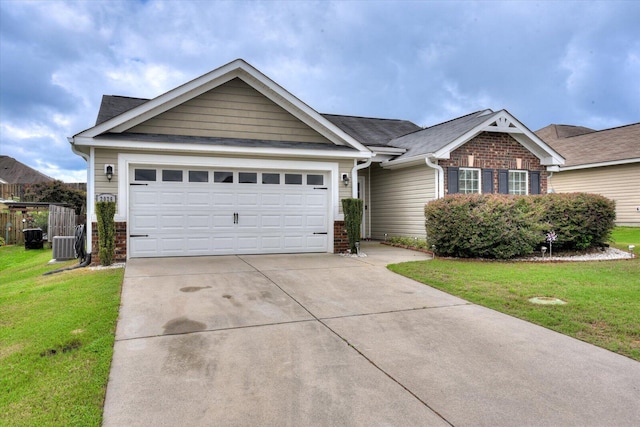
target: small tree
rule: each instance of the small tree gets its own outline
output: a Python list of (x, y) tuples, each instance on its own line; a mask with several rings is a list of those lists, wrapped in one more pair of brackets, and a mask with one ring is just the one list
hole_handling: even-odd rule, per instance
[(360, 233), (363, 210), (363, 202), (361, 199), (353, 198), (342, 199), (342, 203), (345, 220), (345, 226), (350, 246), (351, 253), (356, 253), (356, 244), (360, 239)]
[(39, 202), (66, 203), (73, 206), (77, 215), (81, 214), (85, 202), (86, 192), (73, 188), (61, 181), (56, 180), (54, 181), (37, 183), (27, 186), (24, 196), (24, 201)]
[(116, 206), (116, 202), (96, 202), (96, 212), (97, 216), (99, 256), (100, 261), (103, 266), (107, 266), (112, 264), (115, 250), (115, 224), (114, 219)]

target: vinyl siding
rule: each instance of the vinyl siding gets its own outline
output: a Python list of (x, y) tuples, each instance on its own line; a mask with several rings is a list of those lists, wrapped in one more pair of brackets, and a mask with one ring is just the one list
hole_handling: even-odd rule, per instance
[(640, 213), (637, 209), (640, 205), (640, 163), (567, 171), (554, 173), (550, 183), (555, 192), (583, 192), (596, 193), (616, 201), (617, 225), (629, 225), (640, 226)]
[[(105, 149), (95, 149), (95, 195), (106, 193), (117, 194), (118, 190), (118, 181), (121, 171), (118, 170), (118, 160), (117, 151)], [(104, 172), (106, 163), (114, 165), (115, 170), (111, 181), (109, 182)]]
[(434, 198), (436, 181), (435, 176), (435, 170), (428, 168), (425, 164), (402, 169), (390, 170), (385, 170), (375, 163), (371, 168), (370, 179), (370, 199), (369, 204), (371, 223), (371, 238), (376, 239), (384, 239), (385, 232), (389, 236), (407, 236), (425, 238), (424, 207), (426, 203)]
[(339, 162), (339, 171), (337, 179), (338, 181), (337, 186), (338, 184), (339, 204), (339, 214), (343, 214), (342, 205), (342, 199), (352, 197), (352, 186), (355, 184), (351, 181), (348, 186), (344, 185), (341, 179), (343, 173), (347, 173), (351, 180), (351, 171), (354, 166), (353, 160), (344, 159)]
[(254, 139), (281, 141), (325, 143), (332, 144), (327, 139), (240, 79), (236, 78), (132, 128), (127, 132), (173, 135)]

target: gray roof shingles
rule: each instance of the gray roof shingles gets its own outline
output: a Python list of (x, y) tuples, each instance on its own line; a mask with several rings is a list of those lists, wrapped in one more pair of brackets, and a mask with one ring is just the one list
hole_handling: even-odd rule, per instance
[(398, 158), (409, 158), (432, 153), (444, 147), (483, 122), (498, 114), (490, 110), (482, 110), (443, 123), (432, 126), (392, 140), (387, 145), (408, 150)]
[(42, 182), (54, 181), (54, 179), (22, 163), (11, 157), (4, 155), (0, 155), (0, 179), (9, 184), (32, 184)]

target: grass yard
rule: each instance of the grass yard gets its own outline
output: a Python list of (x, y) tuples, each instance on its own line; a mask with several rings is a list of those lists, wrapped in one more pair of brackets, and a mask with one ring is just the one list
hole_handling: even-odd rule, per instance
[(112, 353), (121, 287), (124, 269), (91, 271), (85, 268), (42, 277), (45, 271), (75, 265), (77, 261), (47, 266), (52, 250), (25, 250), (23, 246), (0, 247), (0, 425), (23, 426), (53, 426), (67, 425), (100, 426), (102, 419), (102, 410)]
[[(610, 350), (640, 361), (640, 257), (632, 260), (555, 263), (495, 262), (436, 259), (429, 261), (395, 264), (388, 267), (393, 271), (467, 300), (528, 321)], [(620, 227), (614, 232), (612, 245), (625, 249), (630, 244), (636, 244), (636, 255), (640, 246), (640, 228)], [(537, 296), (558, 298), (569, 303), (565, 305), (534, 305), (527, 300)]]

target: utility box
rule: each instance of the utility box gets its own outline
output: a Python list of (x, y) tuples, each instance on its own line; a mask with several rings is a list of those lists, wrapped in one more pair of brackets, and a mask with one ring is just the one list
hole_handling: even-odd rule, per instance
[(52, 255), (53, 259), (58, 260), (68, 260), (76, 258), (75, 251), (75, 236), (54, 236), (52, 244), (53, 253)]
[(24, 229), (23, 232), (24, 233), (25, 249), (43, 249), (43, 232), (41, 228), (32, 228), (30, 229)]

